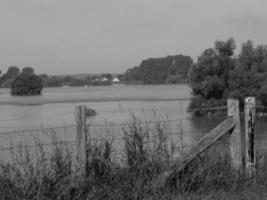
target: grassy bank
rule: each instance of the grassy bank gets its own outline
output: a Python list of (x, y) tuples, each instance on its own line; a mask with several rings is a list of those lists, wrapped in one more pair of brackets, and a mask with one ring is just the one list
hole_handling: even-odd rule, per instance
[(113, 151), (112, 146), (113, 140), (106, 139), (95, 142), (91, 142), (87, 144), (88, 158), (88, 164), (86, 168), (86, 176), (82, 176), (79, 169), (76, 168), (74, 153), (67, 145), (60, 145), (55, 141), (52, 147), (54, 151), (47, 153), (40, 142), (34, 153), (28, 149), (21, 147), (17, 152), (12, 152), (13, 160), (11, 163), (4, 163), (0, 164), (0, 199), (6, 200), (21, 199), (34, 200), (38, 199), (43, 200), (49, 199), (62, 200), (74, 199), (78, 200), (83, 199), (198, 199), (263, 199), (267, 198), (267, 153), (261, 152), (257, 157), (257, 174), (254, 180), (248, 180), (241, 174), (237, 177), (231, 169), (227, 151), (223, 142), (217, 144), (191, 163), (184, 171), (177, 175), (176, 180), (168, 185), (163, 185), (158, 182), (159, 175), (167, 169), (173, 161), (175, 152), (180, 149), (173, 144), (168, 143), (168, 136), (165, 132), (164, 124), (157, 124), (157, 129), (151, 138), (150, 131), (137, 123), (132, 123), (128, 128), (124, 130), (124, 143), (123, 152), (120, 152), (121, 159), (115, 159), (117, 155)]

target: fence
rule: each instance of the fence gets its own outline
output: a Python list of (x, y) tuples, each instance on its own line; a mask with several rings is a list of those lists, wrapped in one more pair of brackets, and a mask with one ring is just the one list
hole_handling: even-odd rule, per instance
[[(138, 131), (147, 135), (149, 141), (152, 142), (153, 137), (161, 133), (165, 136), (174, 144), (178, 155), (182, 154), (187, 151), (190, 146), (203, 135), (203, 132), (198, 132), (194, 129), (189, 128), (192, 118), (180, 118), (178, 119), (170, 119), (152, 120), (142, 121), (135, 118), (135, 122), (122, 123), (118, 124), (91, 124), (81, 125), (81, 129), (85, 128), (86, 136), (92, 144), (101, 143), (109, 140), (112, 144), (113, 154), (116, 158), (124, 149), (124, 140), (125, 132), (130, 132), (131, 129), (138, 128)], [(1, 160), (11, 161), (10, 151), (14, 152), (21, 151), (22, 147), (29, 150), (30, 149), (34, 151), (38, 150), (41, 146), (48, 152), (52, 151), (54, 145), (62, 146), (70, 148), (75, 155), (76, 148), (75, 143), (77, 135), (77, 124), (73, 125), (68, 125), (52, 127), (45, 127), (37, 129), (10, 131), (0, 132), (0, 144)]]
[[(189, 116), (181, 116), (177, 113), (179, 117), (170, 119), (166, 117), (159, 116), (155, 116), (151, 119), (139, 120), (132, 115), (128, 121), (124, 123), (114, 124), (115, 123), (93, 124), (91, 123), (83, 125), (86, 129), (88, 137), (93, 144), (103, 142), (107, 140), (112, 142), (113, 156), (115, 158), (122, 157), (124, 153), (124, 135), (125, 131), (129, 131), (130, 127), (134, 125), (138, 125), (140, 130), (149, 134), (150, 138), (162, 131), (164, 135), (168, 137), (169, 143), (169, 149), (175, 149), (174, 157), (176, 157), (181, 155), (189, 149), (191, 145), (197, 141), (201, 136), (207, 132), (209, 132), (213, 125), (207, 126), (209, 120), (203, 118), (203, 122), (199, 123), (199, 119)], [(10, 152), (20, 152), (22, 147), (28, 150), (37, 151), (41, 146), (48, 152), (52, 152), (55, 145), (69, 148), (75, 155), (77, 149), (75, 145), (77, 129), (77, 123), (67, 125), (37, 128), (32, 129), (0, 131), (0, 160), (9, 161), (11, 160)], [(226, 111), (227, 107), (203, 108), (203, 110), (223, 109)], [(201, 129), (193, 124), (197, 123), (205, 125)], [(214, 124), (216, 125), (220, 123), (222, 119), (218, 119)]]
[[(194, 119), (190, 118), (166, 119), (147, 121), (140, 121), (132, 115), (132, 122), (121, 124), (87, 124), (86, 119), (86, 106), (78, 106), (76, 109), (76, 125), (71, 125), (21, 131), (12, 131), (0, 133), (1, 141), (1, 160), (9, 160), (16, 151), (21, 153), (23, 149), (30, 149), (34, 152), (36, 149), (50, 151), (55, 147), (62, 146), (73, 151), (73, 160), (78, 163), (79, 167), (85, 169), (86, 163), (88, 158), (86, 146), (89, 143), (94, 144), (104, 142), (109, 142), (113, 144), (112, 152), (115, 157), (123, 156), (125, 141), (125, 135), (136, 131), (144, 134), (148, 146), (157, 144), (159, 142), (155, 138), (161, 134), (161, 137), (168, 137), (167, 147), (172, 152), (173, 160), (179, 158), (191, 149), (193, 144), (200, 139), (202, 135), (195, 131), (184, 129), (184, 124)], [(231, 156), (233, 160), (233, 166), (237, 169), (241, 168), (244, 149), (246, 157), (246, 167), (251, 177), (255, 172), (255, 146), (254, 142), (255, 134), (255, 98), (247, 98), (245, 110), (245, 145), (243, 145), (241, 133), (239, 113), (239, 104), (237, 100), (229, 100), (227, 106), (209, 108), (193, 109), (190, 111), (207, 110), (228, 110), (228, 117), (233, 118), (236, 129), (229, 131), (233, 134), (229, 139)], [(192, 142), (192, 135), (198, 135)], [(267, 109), (263, 107), (257, 107), (257, 109)], [(39, 157), (38, 152), (34, 156)], [(206, 146), (203, 151), (206, 150)]]

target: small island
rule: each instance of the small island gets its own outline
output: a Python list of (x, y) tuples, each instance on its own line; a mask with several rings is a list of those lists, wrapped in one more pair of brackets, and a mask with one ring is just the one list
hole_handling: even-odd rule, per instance
[(90, 108), (87, 108), (86, 111), (86, 117), (91, 117), (97, 115), (96, 111)]

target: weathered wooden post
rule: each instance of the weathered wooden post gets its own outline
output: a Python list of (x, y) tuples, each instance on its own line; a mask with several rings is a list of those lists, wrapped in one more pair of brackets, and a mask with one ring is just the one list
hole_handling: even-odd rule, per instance
[(87, 136), (86, 117), (86, 106), (84, 105), (79, 105), (81, 106), (76, 106), (75, 110), (76, 128), (76, 141), (75, 139), (76, 147), (76, 170), (82, 175), (86, 175), (87, 158), (86, 151)]
[(231, 134), (229, 141), (230, 149), (230, 156), (233, 169), (237, 170), (237, 171), (241, 172), (243, 168), (242, 167), (242, 144), (241, 133), (240, 124), (239, 105), (239, 101), (236, 99), (228, 99), (227, 103), (228, 111), (228, 117), (232, 117), (234, 120), (236, 124), (235, 128)]
[(248, 97), (246, 98), (245, 99), (245, 145), (245, 159), (246, 165), (245, 163), (246, 169), (246, 174), (248, 178), (252, 177), (254, 176), (256, 171), (255, 170), (256, 159), (255, 155), (255, 145), (254, 141), (255, 135), (255, 116), (256, 112), (255, 107), (256, 101), (255, 97)]

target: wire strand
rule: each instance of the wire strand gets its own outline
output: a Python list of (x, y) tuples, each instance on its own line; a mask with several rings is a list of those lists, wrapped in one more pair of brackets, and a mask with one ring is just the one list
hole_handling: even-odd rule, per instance
[(227, 109), (227, 106), (219, 106), (217, 107), (208, 107), (204, 108), (206, 107), (202, 108), (188, 109), (188, 112), (195, 111), (199, 111), (214, 110), (220, 110)]

